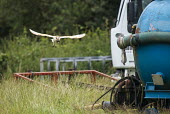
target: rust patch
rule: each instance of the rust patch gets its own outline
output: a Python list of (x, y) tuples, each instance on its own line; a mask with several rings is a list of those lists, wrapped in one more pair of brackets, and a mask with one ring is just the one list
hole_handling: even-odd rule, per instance
[(150, 28), (149, 29), (153, 31), (158, 29), (154, 28), (154, 27), (150, 22)]
[(136, 28), (135, 34), (136, 33), (140, 33), (140, 28)]

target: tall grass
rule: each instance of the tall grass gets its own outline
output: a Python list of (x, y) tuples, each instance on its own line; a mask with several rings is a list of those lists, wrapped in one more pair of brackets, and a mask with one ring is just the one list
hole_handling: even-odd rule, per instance
[[(69, 84), (63, 84), (60, 82), (56, 85), (48, 81), (44, 81), (45, 84), (47, 84), (53, 88), (44, 87), (44, 86), (33, 83), (27, 81), (21, 80), (16, 81), (12, 79), (7, 79), (9, 80), (3, 80), (0, 84), (0, 114), (112, 114), (113, 112), (116, 114), (135, 114), (140, 113), (136, 110), (132, 109), (128, 109), (128, 107), (118, 108), (119, 109), (112, 112), (105, 111), (101, 109), (95, 110), (86, 109), (83, 107), (93, 104), (95, 100), (101, 96), (102, 94), (106, 92), (106, 90), (101, 90), (77, 86), (73, 83), (68, 85)], [(98, 81), (101, 85), (108, 84), (108, 80), (104, 80), (100, 77)], [(102, 98), (99, 102), (100, 103), (103, 101), (109, 101), (110, 94), (107, 94), (106, 96)], [(159, 111), (164, 114), (169, 114), (169, 110), (164, 109)], [(79, 78), (78, 80), (75, 81), (79, 81)], [(84, 81), (86, 80), (85, 78)]]
[[(47, 88), (41, 85), (37, 85), (37, 84), (22, 80), (17, 81), (17, 82), (10, 78), (14, 72), (24, 72), (30, 70), (35, 72), (39, 71), (39, 62), (40, 58), (49, 57), (73, 57), (80, 56), (78, 57), (89, 56), (103, 56), (110, 55), (110, 40), (108, 32), (98, 29), (92, 32), (90, 31), (88, 32), (86, 37), (81, 40), (62, 40), (56, 47), (52, 47), (52, 44), (49, 39), (45, 38), (35, 37), (31, 37), (24, 35), (17, 36), (13, 36), (9, 39), (5, 40), (1, 40), (0, 51), (0, 58), (0, 63), (4, 63), (0, 65), (0, 70), (5, 70), (0, 72), (0, 78), (3, 71), (3, 78), (8, 78), (8, 80), (4, 79), (0, 79), (0, 114), (92, 114), (100, 114), (109, 113), (102, 110), (85, 110), (84, 106), (90, 105), (99, 97), (106, 91), (104, 89), (103, 91), (99, 90), (90, 88), (85, 88), (77, 86), (73, 83), (72, 85), (65, 85), (60, 82), (57, 86), (53, 84), (46, 80), (44, 83), (48, 83), (52, 87), (56, 89)], [(99, 77), (96, 84), (101, 85), (112, 86), (109, 80)], [(138, 113), (128, 109), (124, 107), (124, 110), (115, 111), (115, 113)], [(77, 80), (78, 82), (83, 80), (86, 83), (91, 80), (86, 78), (82, 77)], [(99, 101), (100, 103), (104, 100), (105, 101), (109, 101), (109, 94)], [(100, 64), (96, 64), (94, 69), (100, 69)], [(108, 69), (109, 73), (114, 72), (114, 69)], [(81, 68), (84, 69), (87, 67), (82, 64)], [(5, 60), (4, 57), (8, 57)], [(166, 113), (165, 111), (162, 113)]]
[[(49, 39), (45, 38), (35, 37), (36, 36), (31, 37), (24, 35), (17, 36), (13, 36), (5, 40), (1, 40), (1, 44), (0, 53), (4, 53), (7, 57), (7, 68), (3, 72), (3, 77), (8, 79), (2, 79), (0, 85), (0, 113), (5, 114), (33, 114), (31, 113), (40, 114), (46, 113), (49, 114), (83, 114), (92, 113), (96, 114), (101, 113), (101, 114), (106, 113), (102, 110), (94, 110), (96, 111), (85, 110), (83, 107), (87, 105), (91, 105), (101, 94), (106, 91), (100, 91), (96, 89), (85, 88), (79, 87), (74, 84), (70, 85), (64, 85), (60, 82), (57, 86), (49, 82), (45, 82), (56, 89), (45, 88), (44, 86), (39, 85), (25, 81), (21, 80), (17, 82), (10, 78), (14, 72), (24, 72), (29, 70), (37, 72), (39, 71), (39, 62), (40, 58), (49, 57), (73, 57), (80, 56), (78, 57), (89, 56), (105, 56), (110, 55), (110, 37), (108, 31), (103, 31), (99, 29), (92, 32), (88, 30), (87, 36), (81, 40), (62, 40), (56, 47), (52, 47), (52, 44)], [(98, 78), (101, 80), (96, 82), (100, 85), (104, 83), (103, 78)], [(102, 102), (102, 100), (109, 100), (108, 95), (98, 102)], [(100, 69), (100, 65), (98, 64), (93, 67)], [(82, 69), (87, 68), (82, 65)], [(108, 84), (108, 80), (105, 80), (106, 84)]]
[[(0, 113), (5, 114), (57, 114), (87, 114), (89, 113), (100, 114), (106, 113), (102, 110), (95, 110), (93, 111), (84, 109), (84, 106), (91, 105), (101, 94), (105, 92), (100, 90), (81, 87), (75, 86), (74, 84), (70, 85), (63, 85), (62, 83), (58, 83), (57, 85), (47, 83), (51, 86), (55, 88), (55, 89), (48, 88), (46, 87), (25, 81), (21, 80), (17, 81), (17, 82), (13, 80), (4, 80), (0, 85)], [(105, 96), (100, 102), (99, 100), (100, 104), (103, 100), (109, 100), (109, 96)]]

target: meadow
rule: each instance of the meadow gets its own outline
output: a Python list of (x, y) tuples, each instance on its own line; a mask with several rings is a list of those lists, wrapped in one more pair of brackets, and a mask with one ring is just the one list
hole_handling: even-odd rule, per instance
[[(5, 114), (28, 114), (33, 113), (40, 114), (44, 113), (55, 114), (63, 114), (78, 113), (76, 114), (85, 113), (92, 113), (96, 114), (101, 113), (106, 113), (101, 109), (92, 111), (84, 109), (84, 106), (90, 105), (107, 90), (101, 90), (76, 86), (75, 84), (68, 85), (64, 85), (60, 83), (56, 85), (47, 80), (43, 83), (47, 84), (56, 89), (47, 88), (41, 85), (37, 85), (37, 84), (22, 80), (16, 81), (13, 78), (13, 73), (20, 72), (26, 72), (30, 70), (34, 72), (39, 72), (39, 62), (40, 58), (45, 57), (71, 57), (96, 56), (105, 56), (110, 55), (110, 37), (108, 31), (103, 31), (99, 29), (94, 31), (88, 31), (86, 37), (80, 40), (63, 40), (54, 47), (53, 48), (50, 39), (44, 37), (28, 36), (29, 32), (27, 29), (22, 35), (16, 36), (12, 36), (1, 41), (0, 60), (1, 65), (0, 68), (1, 73), (0, 92), (0, 113)], [(103, 78), (99, 78), (97, 82), (99, 85), (103, 85), (104, 83), (108, 86), (112, 86), (111, 80), (108, 80), (103, 83)], [(108, 68), (107, 73), (114, 72), (114, 69), (109, 65), (112, 63), (108, 63)], [(100, 70), (100, 64), (94, 64), (92, 68)], [(86, 70), (86, 66), (82, 64), (79, 69), (82, 70)], [(108, 100), (109, 96), (105, 96), (99, 103), (103, 100)], [(86, 83), (88, 79), (82, 79), (78, 81), (84, 80)], [(68, 64), (68, 68), (73, 66), (69, 65)]]
[[(105, 113), (102, 109), (96, 110), (87, 110), (84, 108), (85, 106), (93, 104), (93, 103), (101, 94), (105, 92), (104, 90), (102, 91), (97, 89), (93, 89), (75, 86), (74, 84), (65, 85), (61, 83), (55, 85), (51, 83), (47, 82), (45, 83), (56, 89), (54, 89), (48, 88), (41, 85), (38, 85), (34, 83), (29, 83), (31, 82), (21, 80), (16, 82), (12, 78), (11, 80), (7, 80), (3, 81), (0, 85), (0, 113), (3, 114), (55, 114), (83, 114), (92, 113), (96, 114), (101, 113)], [(105, 100), (108, 100), (107, 96), (106, 98), (105, 96)], [(100, 103), (102, 102), (101, 100)]]
[[(62, 79), (56, 84), (50, 81), (46, 78), (43, 80), (36, 78), (35, 80), (50, 86), (51, 87), (46, 87), (40, 84), (28, 82), (28, 81), (20, 79), (21, 80), (15, 80), (11, 78), (7, 80), (3, 80), (0, 84), (0, 113), (5, 114), (59, 114), (112, 114), (113, 112), (108, 111), (101, 109), (102, 108), (92, 110), (89, 106), (93, 104), (99, 97), (107, 91), (106, 89), (100, 90), (102, 89), (94, 88), (89, 88), (85, 86), (79, 86), (78, 87), (77, 82), (83, 82), (87, 83), (88, 82), (90, 83), (89, 78), (90, 80), (89, 75), (77, 75), (77, 77), (70, 83), (62, 83)], [(114, 83), (109, 79), (101, 77), (98, 77), (96, 82), (95, 85), (98, 85), (113, 86)], [(123, 114), (127, 113), (130, 114), (137, 113), (137, 111), (127, 109), (126, 107), (124, 110), (115, 110), (114, 113), (119, 114)], [(96, 103), (102, 103), (102, 101), (109, 101), (110, 95), (111, 94), (108, 94), (101, 99)]]
[[(83, 75), (78, 76), (78, 78), (73, 79), (72, 83), (68, 84), (63, 84), (62, 81), (68, 81), (68, 77), (64, 76), (61, 78), (57, 85), (51, 82), (50, 78), (46, 78), (45, 80), (41, 80), (38, 78), (34, 79), (50, 86), (50, 88), (34, 83), (32, 83), (22, 79), (17, 81), (13, 77), (13, 73), (20, 72), (26, 72), (28, 71), (39, 72), (40, 68), (39, 63), (40, 58), (47, 57), (67, 57), (100, 56), (106, 56), (111, 55), (110, 43), (110, 39), (109, 32), (98, 29), (94, 31), (87, 31), (86, 37), (80, 40), (63, 40), (54, 47), (53, 48), (50, 39), (43, 37), (39, 37), (28, 35), (30, 31), (25, 30), (23, 34), (18, 36), (11, 36), (8, 38), (0, 40), (1, 43), (0, 54), (0, 114), (104, 114), (108, 114), (113, 112), (104, 111), (103, 109), (94, 110), (86, 109), (85, 106), (91, 105), (103, 94), (108, 90), (101, 90), (94, 88), (89, 88), (76, 85), (76, 82), (80, 82), (89, 83), (90, 81), (89, 76)], [(96, 85), (104, 85), (108, 87), (111, 87), (115, 84), (109, 79), (98, 77), (97, 80)], [(113, 113), (120, 114), (135, 114), (139, 112), (124, 107), (123, 109), (117, 110)], [(114, 73), (114, 69), (111, 65), (111, 63), (107, 63), (106, 71), (105, 73), (109, 74)], [(94, 70), (102, 70), (100, 62), (92, 65)], [(100, 103), (103, 101), (109, 101), (110, 94), (105, 95), (101, 100), (97, 102)], [(86, 65), (80, 63), (79, 70), (86, 70)], [(67, 69), (74, 67), (68, 64)], [(170, 112), (163, 111), (163, 113), (167, 114)]]

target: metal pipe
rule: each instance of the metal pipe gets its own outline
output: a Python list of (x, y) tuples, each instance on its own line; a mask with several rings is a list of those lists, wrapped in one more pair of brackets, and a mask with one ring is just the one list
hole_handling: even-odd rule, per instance
[(115, 106), (110, 103), (112, 102), (108, 101), (103, 101), (102, 104), (102, 109), (107, 111), (111, 111), (115, 110)]
[(119, 48), (124, 49), (129, 46), (136, 46), (144, 44), (155, 43), (170, 43), (170, 32), (144, 32), (142, 33), (136, 34), (122, 37), (118, 37), (117, 43)]
[(110, 79), (118, 81), (119, 80), (115, 78), (110, 76), (110, 75), (105, 74), (101, 72), (94, 70), (82, 70), (78, 71), (61, 71), (49, 72), (32, 72), (30, 73), (31, 72), (21, 73), (14, 73), (14, 76), (17, 77), (19, 76), (17, 75), (21, 75), (28, 76), (32, 75), (32, 73), (34, 73), (34, 75), (40, 75), (38, 76), (45, 75), (55, 75), (53, 74), (60, 75), (66, 75), (78, 73), (79, 74), (94, 74), (102, 76)]

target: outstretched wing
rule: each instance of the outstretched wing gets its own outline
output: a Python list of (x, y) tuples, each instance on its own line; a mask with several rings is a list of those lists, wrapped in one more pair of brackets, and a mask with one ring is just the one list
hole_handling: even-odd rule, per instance
[(34, 31), (30, 29), (29, 29), (32, 34), (40, 36), (52, 37), (53, 38), (57, 36), (54, 36), (46, 34), (39, 33)]
[(87, 34), (78, 34), (80, 35), (67, 36), (60, 36), (60, 38), (65, 38), (78, 39), (83, 37)]

